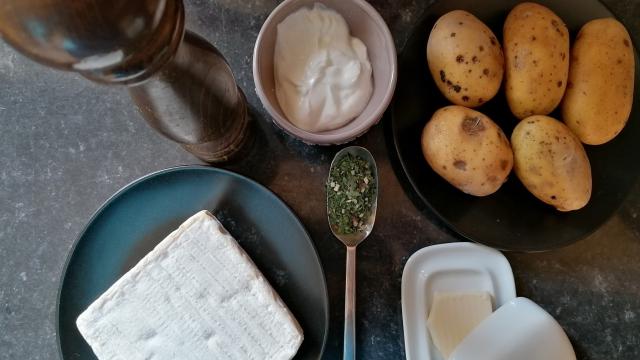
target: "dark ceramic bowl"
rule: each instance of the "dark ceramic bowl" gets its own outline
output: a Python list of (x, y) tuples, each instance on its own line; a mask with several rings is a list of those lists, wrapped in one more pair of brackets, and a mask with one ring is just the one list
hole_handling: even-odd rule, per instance
[[(390, 146), (397, 157), (399, 174), (407, 181), (409, 190), (420, 207), (424, 206), (441, 218), (445, 224), (464, 238), (504, 250), (531, 251), (543, 251), (565, 246), (588, 236), (608, 220), (618, 209), (637, 180), (640, 173), (640, 162), (636, 159), (640, 151), (640, 105), (636, 94), (630, 119), (622, 132), (611, 142), (597, 146), (585, 146), (592, 167), (593, 194), (587, 206), (577, 211), (562, 213), (543, 203), (530, 194), (513, 173), (505, 184), (495, 193), (486, 197), (474, 197), (463, 193), (446, 182), (429, 167), (422, 155), (420, 138), (423, 127), (437, 109), (450, 104), (439, 91), (428, 70), (425, 50), (428, 36), (435, 22), (441, 15), (456, 9), (469, 11), (490, 27), (501, 40), (504, 20), (511, 9), (521, 1), (514, 0), (489, 0), (483, 1), (459, 0), (438, 2), (428, 8), (424, 16), (416, 25), (399, 58), (399, 81), (390, 115)], [(603, 4), (594, 0), (537, 1), (548, 7), (565, 21), (573, 38), (584, 24), (592, 19), (614, 16)], [(503, 90), (492, 99), (477, 109), (495, 121), (509, 137), (518, 120), (510, 113)], [(636, 52), (636, 68), (635, 89), (640, 91), (640, 58)], [(638, 45), (638, 34), (631, 34), (632, 39)], [(551, 116), (562, 119), (557, 109)]]

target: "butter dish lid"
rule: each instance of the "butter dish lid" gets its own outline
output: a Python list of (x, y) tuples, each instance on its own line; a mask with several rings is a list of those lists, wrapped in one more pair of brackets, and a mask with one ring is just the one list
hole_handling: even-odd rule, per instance
[(464, 338), (451, 355), (449, 360), (550, 360), (575, 360), (576, 356), (572, 346), (565, 332), (552, 316), (534, 302), (524, 297), (519, 297), (506, 303), (484, 320)]

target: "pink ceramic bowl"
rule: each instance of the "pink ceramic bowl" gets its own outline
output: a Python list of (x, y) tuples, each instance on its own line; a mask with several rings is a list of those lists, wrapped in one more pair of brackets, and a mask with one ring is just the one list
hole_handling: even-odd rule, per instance
[[(329, 145), (346, 143), (365, 133), (369, 128), (379, 122), (390, 102), (394, 92), (397, 78), (397, 61), (395, 45), (388, 27), (377, 11), (364, 0), (286, 0), (272, 12), (263, 25), (255, 44), (253, 62), (253, 75), (257, 93), (264, 106), (278, 126), (291, 135), (307, 143), (323, 145)], [(352, 35), (360, 39), (366, 45), (373, 72), (374, 89), (371, 99), (361, 114), (347, 125), (334, 130), (316, 133), (309, 132), (298, 128), (288, 121), (281, 109), (275, 93), (274, 64), (274, 52), (277, 33), (277, 25), (289, 15), (302, 7), (311, 7), (316, 3), (321, 3), (333, 9), (342, 15), (348, 23)]]

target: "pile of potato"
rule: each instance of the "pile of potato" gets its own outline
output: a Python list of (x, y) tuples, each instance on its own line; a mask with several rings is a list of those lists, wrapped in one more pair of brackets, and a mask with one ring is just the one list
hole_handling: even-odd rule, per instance
[[(630, 115), (633, 98), (634, 72), (634, 55), (630, 36), (622, 24), (611, 18), (593, 20), (585, 24), (578, 34), (571, 49), (568, 29), (562, 20), (548, 8), (534, 3), (522, 3), (512, 9), (505, 22), (503, 32), (504, 49), (490, 29), (472, 14), (461, 10), (451, 11), (438, 19), (430, 34), (426, 49), (429, 69), (440, 91), (453, 105), (437, 110), (425, 127), (421, 138), (423, 154), (432, 169), (451, 184), (466, 193), (477, 196), (486, 196), (498, 190), (514, 167), (516, 175), (529, 191), (539, 199), (561, 211), (577, 210), (585, 206), (591, 197), (592, 187), (590, 163), (582, 144), (597, 145), (608, 142), (622, 131)], [(520, 121), (511, 135), (511, 143), (497, 124), (485, 115), (472, 109), (489, 101), (498, 93), (504, 76), (506, 97), (510, 110)], [(560, 105), (563, 122), (546, 116)]]

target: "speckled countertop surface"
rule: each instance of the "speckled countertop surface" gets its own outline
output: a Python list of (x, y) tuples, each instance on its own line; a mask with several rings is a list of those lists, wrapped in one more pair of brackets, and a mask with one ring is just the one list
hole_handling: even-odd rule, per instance
[[(63, 264), (76, 236), (99, 205), (122, 186), (147, 173), (174, 165), (198, 163), (195, 158), (151, 130), (137, 113), (123, 88), (98, 86), (76, 75), (47, 69), (31, 62), (0, 42), (0, 298), (0, 359), (57, 359), (55, 301)], [(640, 186), (636, 189), (617, 214), (596, 233), (576, 244), (552, 252), (532, 254), (507, 253), (514, 271), (518, 294), (531, 298), (556, 317), (570, 337), (580, 359), (640, 359)], [(306, 146), (282, 133), (270, 123), (255, 94), (251, 71), (251, 58), (254, 41), (264, 19), (279, 1), (272, 0), (186, 0), (188, 27), (210, 40), (228, 59), (253, 108), (260, 129), (257, 155), (251, 160), (228, 167), (267, 186), (293, 208), (312, 235), (323, 262), (331, 300), (331, 328), (324, 357), (330, 359), (341, 357), (345, 250), (330, 234), (324, 216), (322, 186), (331, 158), (337, 149)], [(358, 250), (357, 346), (360, 359), (398, 359), (404, 356), (400, 300), (400, 283), (403, 267), (410, 254), (427, 245), (459, 240), (432, 215), (417, 208), (407, 196), (393, 170), (384, 138), (384, 124), (380, 124), (356, 142), (372, 149), (380, 168), (381, 196), (375, 232)], [(372, 1), (391, 28), (399, 48), (429, 1), (408, 0), (386, 1)], [(623, 20), (635, 38), (640, 40), (640, 2), (636, 0), (607, 0), (607, 5)]]

